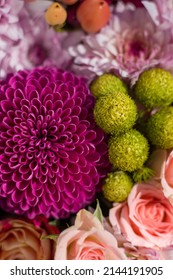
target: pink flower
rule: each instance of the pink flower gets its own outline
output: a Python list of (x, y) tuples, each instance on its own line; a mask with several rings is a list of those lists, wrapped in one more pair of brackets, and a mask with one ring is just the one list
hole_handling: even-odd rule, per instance
[(73, 58), (74, 56), (74, 64), (73, 69), (88, 76), (89, 74), (92, 79), (95, 75), (100, 75), (111, 70), (118, 72), (123, 77), (132, 79), (132, 85), (136, 80), (140, 73), (146, 69), (156, 66), (160, 66), (168, 68), (172, 66), (173, 61), (172, 57), (173, 45), (171, 42), (171, 38), (170, 32), (159, 29), (152, 20), (145, 8), (137, 8), (131, 5), (126, 5), (122, 4), (117, 6), (108, 25), (96, 34), (92, 34), (83, 37), (81, 43), (74, 47), (70, 47), (69, 51)]
[(22, 31), (19, 24), (19, 14), (23, 6), (23, 1), (19, 1), (17, 2), (13, 0), (1, 0), (0, 5), (0, 36), (3, 36), (8, 38), (13, 41), (16, 41), (22, 38)]
[(173, 205), (173, 150), (169, 151), (165, 150), (161, 150), (160, 149), (156, 150), (152, 153), (150, 161), (150, 166), (155, 172), (155, 179), (160, 181), (161, 185), (162, 186), (164, 195), (168, 198), (172, 205)]
[(163, 29), (168, 28), (171, 26), (173, 26), (173, 1), (171, 0), (157, 0), (149, 1), (143, 0), (142, 2), (148, 11), (150, 15), (157, 25), (162, 25)]
[[(58, 234), (58, 229), (52, 226), (53, 227), (47, 225), (46, 221), (43, 221), (39, 227), (35, 226), (31, 221), (22, 219), (21, 218), (17, 219), (11, 218), (0, 221), (0, 260), (48, 260), (53, 258), (55, 250), (55, 244), (53, 240), (47, 239), (41, 239), (42, 236), (46, 236), (50, 234)], [(42, 217), (41, 220), (42, 221)]]
[(90, 212), (83, 209), (78, 212), (75, 222), (74, 226), (72, 226), (62, 232), (61, 233), (58, 238), (56, 250), (55, 255), (55, 260), (111, 260), (126, 259), (124, 252), (123, 254), (123, 249), (118, 248), (116, 239), (111, 233), (104, 229), (100, 221)]
[(164, 191), (164, 193), (173, 196), (173, 149), (169, 154), (165, 162), (162, 176), (161, 180)]
[[(62, 48), (61, 44), (66, 37), (68, 33), (57, 33), (52, 29), (49, 28), (45, 21), (41, 19), (37, 20), (25, 19), (23, 24), (26, 24), (28, 21), (28, 25), (30, 24), (29, 30), (24, 27), (24, 32), (25, 40), (20, 41), (20, 42), (13, 50), (13, 58), (10, 62), (11, 68), (15, 71), (26, 69), (31, 69), (37, 66), (56, 66), (64, 68), (67, 66), (70, 60), (70, 56), (66, 50)], [(41, 31), (44, 30), (44, 32)]]
[[(18, 27), (21, 31), (23, 35), (21, 38), (23, 40), (19, 40), (14, 44), (9, 44), (9, 39), (7, 48), (7, 40), (3, 40), (0, 44), (0, 60), (1, 64), (0, 77), (4, 77), (8, 72), (15, 72), (19, 70), (30, 69), (37, 66), (52, 66), (52, 65), (60, 67), (64, 69), (69, 65), (71, 57), (69, 55), (66, 49), (61, 46), (63, 40), (67, 37), (67, 33), (64, 32), (60, 33), (56, 32), (48, 26), (43, 17), (35, 18), (23, 7), (20, 11), (18, 18)], [(1, 55), (1, 44), (3, 44), (3, 52)], [(70, 43), (72, 42), (68, 41), (69, 45)]]
[(20, 25), (19, 20), (19, 15), (23, 6), (23, 1), (5, 0), (1, 0), (0, 3), (0, 78), (5, 76), (9, 68), (8, 63), (9, 65), (9, 61), (12, 56), (11, 51), (12, 53), (12, 47), (18, 43), (23, 37), (23, 31)]
[(164, 195), (160, 186), (155, 182), (149, 183), (143, 183), (135, 185), (132, 190), (126, 202), (122, 204), (118, 204), (110, 210), (109, 218), (113, 227), (117, 226), (119, 232), (123, 234), (127, 241), (131, 242), (132, 246), (148, 247), (151, 248), (157, 247), (161, 248), (173, 245), (173, 208), (168, 199)]

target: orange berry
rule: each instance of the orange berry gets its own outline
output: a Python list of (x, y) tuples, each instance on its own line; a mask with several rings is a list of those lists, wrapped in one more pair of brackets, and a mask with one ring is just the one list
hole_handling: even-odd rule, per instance
[(60, 4), (56, 2), (52, 4), (51, 4), (47, 10), (46, 9), (45, 15), (45, 19), (47, 23), (51, 26), (62, 25), (64, 24), (67, 18), (67, 13), (64, 7)]
[(106, 25), (110, 17), (110, 9), (108, 3), (104, 0), (85, 0), (85, 1), (81, 3), (81, 4), (77, 10), (77, 18), (83, 29), (85, 31), (89, 33), (93, 33), (97, 32)]

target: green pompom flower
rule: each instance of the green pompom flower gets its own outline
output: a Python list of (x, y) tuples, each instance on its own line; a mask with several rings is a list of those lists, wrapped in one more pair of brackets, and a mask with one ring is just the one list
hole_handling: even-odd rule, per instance
[(119, 136), (118, 137), (114, 136), (110, 138), (109, 147), (109, 159), (115, 169), (132, 172), (142, 167), (144, 163), (147, 159), (149, 154), (149, 145), (147, 139), (138, 131), (134, 129), (132, 129), (127, 132), (126, 133)]
[(126, 85), (123, 81), (113, 74), (106, 73), (102, 75), (93, 80), (90, 86), (91, 93), (97, 98), (101, 96), (106, 95), (110, 93), (114, 93), (116, 95), (117, 92), (122, 92), (126, 94), (128, 94), (127, 86)]
[(135, 94), (138, 100), (148, 108), (156, 108), (170, 105), (173, 101), (173, 77), (170, 72), (167, 71), (163, 69), (158, 68), (154, 68), (143, 72), (139, 77), (139, 78), (135, 86)]
[(103, 194), (103, 195), (108, 201), (113, 202), (121, 202), (125, 200), (128, 196), (133, 186), (133, 182), (130, 176), (126, 173), (122, 171), (117, 171), (113, 173), (109, 173), (107, 179), (106, 177), (105, 183), (102, 190)]
[(113, 134), (118, 135), (123, 133), (132, 128), (137, 118), (137, 108), (135, 103), (129, 96), (124, 93), (120, 92), (116, 93), (117, 94), (111, 93), (105, 96), (101, 96), (96, 102), (94, 110), (94, 117), (96, 122), (99, 127), (103, 129), (103, 131), (109, 134)]
[(147, 123), (146, 130), (147, 136), (150, 142), (154, 145), (160, 148), (165, 149), (169, 149), (173, 148), (173, 108), (171, 105), (170, 107), (164, 108), (159, 111), (150, 117)]

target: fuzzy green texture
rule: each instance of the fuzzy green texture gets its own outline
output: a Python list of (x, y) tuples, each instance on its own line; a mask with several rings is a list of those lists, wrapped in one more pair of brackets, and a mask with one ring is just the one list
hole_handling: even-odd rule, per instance
[(113, 173), (109, 173), (106, 179), (102, 189), (103, 195), (108, 201), (113, 202), (123, 202), (128, 196), (133, 186), (133, 182), (130, 176), (126, 173), (122, 171), (117, 171)]
[(152, 178), (154, 175), (154, 171), (151, 169), (147, 167), (143, 167), (133, 172), (133, 178), (134, 182), (138, 183), (143, 182), (145, 182)]
[(110, 93), (114, 93), (115, 94), (118, 92), (122, 92), (126, 94), (128, 94), (127, 86), (126, 85), (123, 81), (113, 74), (106, 73), (102, 75), (93, 80), (90, 86), (91, 93), (97, 98), (101, 96), (106, 95)]
[(127, 132), (117, 137), (113, 135), (109, 142), (109, 159), (114, 168), (119, 170), (132, 172), (142, 167), (144, 163), (147, 159), (149, 154), (149, 145), (147, 139), (138, 131), (134, 129), (132, 129)]
[(164, 149), (168, 149), (173, 148), (173, 107), (171, 106), (162, 109), (150, 117), (147, 123), (146, 130), (147, 136), (150, 142), (154, 145), (160, 148)]
[(113, 93), (100, 97), (96, 102), (94, 109), (94, 118), (97, 125), (101, 128), (102, 128), (105, 133), (118, 135), (125, 132), (133, 127), (137, 118), (137, 108), (135, 103), (129, 96), (124, 93), (117, 92), (116, 95)]
[(173, 101), (173, 77), (170, 72), (167, 71), (163, 69), (158, 68), (154, 68), (143, 72), (140, 76), (135, 86), (135, 94), (138, 100), (148, 108), (157, 108), (170, 105)]

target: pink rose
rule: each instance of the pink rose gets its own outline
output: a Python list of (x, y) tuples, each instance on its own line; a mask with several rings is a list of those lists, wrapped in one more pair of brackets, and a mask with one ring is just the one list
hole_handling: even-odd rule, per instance
[(116, 239), (111, 233), (104, 229), (100, 221), (90, 212), (83, 209), (79, 211), (76, 217), (75, 224), (62, 232), (60, 234), (57, 241), (57, 245), (55, 255), (55, 260), (113, 260), (126, 259), (124, 252), (123, 254), (123, 249), (118, 248)]
[(168, 155), (166, 159), (163, 163), (163, 167), (161, 175), (161, 182), (163, 189), (163, 191), (165, 195), (170, 201), (173, 206), (173, 149)]
[(55, 250), (55, 242), (49, 239), (45, 239), (41, 240), (41, 236), (46, 236), (52, 234), (58, 233), (58, 229), (45, 224), (45, 221), (41, 219), (40, 222), (40, 226), (38, 227), (33, 224), (27, 220), (19, 219), (5, 219), (0, 222), (0, 260), (46, 260), (53, 259), (54, 254)]
[(153, 181), (154, 182), (137, 184), (133, 187), (131, 192), (128, 197), (127, 202), (120, 204), (115, 205), (110, 211), (109, 218), (111, 223), (113, 227), (118, 227), (119, 232), (124, 235), (127, 241), (131, 242), (132, 246), (137, 246), (153, 248), (154, 247), (165, 247), (169, 246), (173, 244), (173, 207), (163, 193), (160, 185)]
[(165, 150), (161, 150), (157, 149), (159, 150), (155, 150), (151, 156), (150, 165), (150, 166), (155, 172), (155, 179), (160, 181), (165, 196), (168, 198), (172, 205), (173, 205), (173, 150), (169, 152), (170, 151)]

